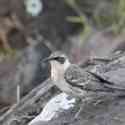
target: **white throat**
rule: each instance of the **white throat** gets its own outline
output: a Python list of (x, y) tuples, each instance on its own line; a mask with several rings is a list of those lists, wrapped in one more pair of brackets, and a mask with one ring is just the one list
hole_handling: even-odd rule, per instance
[(67, 59), (64, 64), (60, 64), (60, 63), (56, 61), (52, 61), (51, 64), (51, 77), (53, 81), (57, 81), (61, 79), (63, 76), (64, 78), (64, 74), (67, 69), (70, 65), (70, 63)]
[(72, 64), (68, 61), (70, 60), (66, 60), (64, 64), (64, 69), (66, 72), (67, 68)]

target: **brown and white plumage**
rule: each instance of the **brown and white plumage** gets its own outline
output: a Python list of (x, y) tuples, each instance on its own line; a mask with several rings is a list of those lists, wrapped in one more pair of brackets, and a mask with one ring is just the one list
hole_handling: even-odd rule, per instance
[(51, 79), (52, 79), (54, 84), (62, 91), (70, 95), (77, 97), (84, 97), (95, 94), (104, 95), (102, 94), (119, 95), (125, 93), (125, 87), (123, 86), (121, 86), (114, 82), (109, 81), (102, 77), (98, 75), (88, 71), (83, 70), (82, 68), (77, 65), (73, 64), (71, 64), (67, 56), (64, 54), (60, 52), (54, 52), (50, 57), (45, 60), (50, 61), (51, 65)]

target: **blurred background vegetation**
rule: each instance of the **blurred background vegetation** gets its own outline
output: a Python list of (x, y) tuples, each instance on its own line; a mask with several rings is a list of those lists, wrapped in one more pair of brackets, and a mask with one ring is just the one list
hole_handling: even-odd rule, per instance
[[(50, 44), (53, 40), (54, 43), (52, 48), (58, 49), (62, 49), (63, 48), (59, 48), (60, 41), (63, 40), (62, 43), (63, 45), (68, 37), (70, 36), (76, 36), (82, 37), (78, 40), (82, 43), (83, 43), (92, 35), (93, 31), (98, 31), (100, 32), (105, 31), (105, 32), (109, 31), (116, 35), (122, 34), (124, 33), (125, 21), (125, 1), (123, 0), (90, 0), (64, 0), (59, 3), (59, 2), (56, 3), (56, 0), (53, 2), (42, 0), (36, 0), (36, 2), (33, 2), (33, 0), (25, 0), (21, 2), (16, 2), (19, 0), (12, 0), (11, 4), (9, 5), (4, 5), (6, 9), (2, 9), (1, 16), (1, 17), (7, 15), (10, 10), (10, 18), (13, 14), (19, 15), (17, 16), (19, 19), (15, 21), (17, 21), (25, 27), (24, 31), (20, 28), (18, 29), (18, 27), (14, 26), (11, 27), (6, 35), (9, 48), (5, 46), (3, 41), (1, 42), (0, 53), (4, 53), (13, 55), (16, 51), (17, 50), (27, 47), (26, 42), (27, 44), (27, 40), (23, 40), (24, 43), (22, 43), (22, 40), (20, 41), (21, 38), (24, 37), (23, 39), (28, 39), (26, 38), (32, 35), (30, 34), (38, 36), (45, 37), (45, 39), (51, 39)], [(5, 0), (7, 2), (2, 2), (3, 0), (1, 0), (1, 6), (7, 3), (8, 0)], [(17, 5), (18, 6), (14, 9), (13, 5)], [(58, 21), (61, 16), (62, 21)], [(59, 18), (59, 14), (62, 14), (62, 18), (61, 15)], [(17, 41), (19, 42), (15, 42), (15, 38), (16, 36), (16, 41), (19, 40)], [(49, 20), (50, 18), (52, 21), (51, 23)], [(37, 24), (42, 26), (38, 27)], [(53, 4), (57, 3), (57, 6)], [(60, 6), (63, 9), (59, 9)], [(19, 30), (18, 34), (16, 30)], [(60, 27), (57, 28), (56, 25)], [(68, 40), (67, 42), (66, 46), (68, 44)], [(21, 33), (21, 32), (25, 32), (26, 33)], [(41, 20), (41, 24), (39, 24), (40, 22)], [(47, 23), (44, 22), (47, 21)], [(39, 11), (41, 12), (36, 12)], [(59, 11), (61, 12), (56, 12)]]
[(83, 29), (85, 34), (91, 31), (90, 30), (90, 29), (95, 28), (101, 30), (110, 30), (114, 33), (118, 34), (124, 32), (125, 24), (125, 1), (123, 0), (109, 0), (111, 1), (105, 0), (93, 0), (95, 1), (90, 0), (86, 1), (88, 0), (65, 0), (67, 4), (69, 4), (74, 10), (79, 15), (76, 17), (72, 17), (68, 18), (68, 20), (74, 23), (79, 23), (83, 25)]

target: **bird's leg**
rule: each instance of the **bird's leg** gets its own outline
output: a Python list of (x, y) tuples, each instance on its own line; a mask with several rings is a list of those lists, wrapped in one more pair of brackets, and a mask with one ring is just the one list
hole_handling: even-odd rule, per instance
[(82, 103), (80, 106), (80, 107), (78, 111), (78, 113), (77, 111), (74, 117), (74, 120), (78, 119), (78, 117), (79, 117), (81, 112), (82, 112), (84, 104)]
[(80, 114), (83, 110), (84, 105), (88, 104), (88, 102), (92, 101), (92, 98), (86, 97), (83, 99), (82, 99), (79, 110), (77, 111), (74, 117), (74, 120), (79, 119), (77, 118), (81, 115)]
[[(76, 113), (73, 120), (77, 120), (83, 110), (84, 106), (90, 103), (93, 103), (94, 107), (95, 106), (105, 101), (103, 100), (105, 99), (94, 99), (90, 97), (89, 97), (87, 98), (86, 98), (83, 100), (82, 101), (79, 109)], [(95, 102), (95, 100), (96, 100), (96, 101)]]

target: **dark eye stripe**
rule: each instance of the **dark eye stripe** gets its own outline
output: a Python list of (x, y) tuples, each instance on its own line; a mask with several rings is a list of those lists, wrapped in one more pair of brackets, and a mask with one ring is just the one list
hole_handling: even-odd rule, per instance
[(63, 57), (56, 57), (55, 60), (56, 60), (62, 64), (64, 64), (65, 60), (65, 58)]

